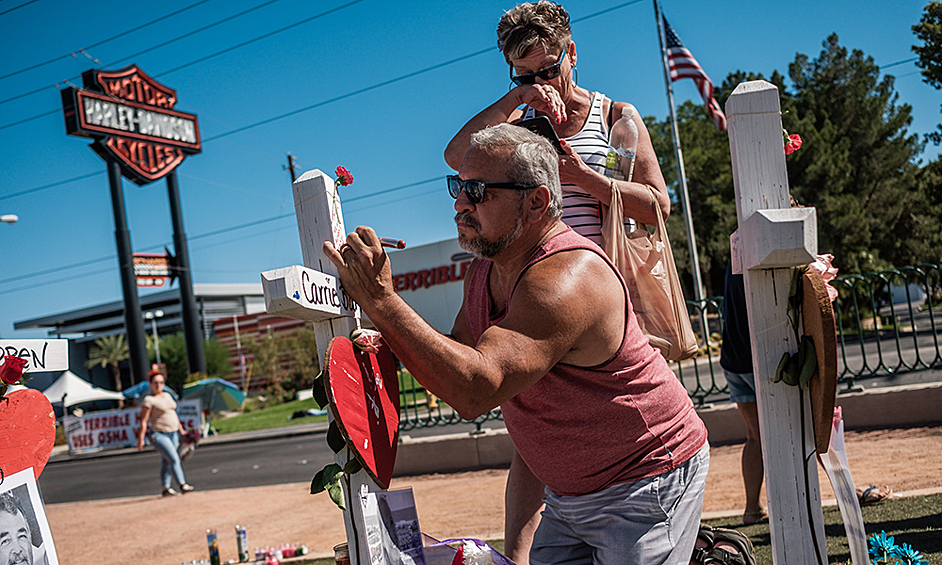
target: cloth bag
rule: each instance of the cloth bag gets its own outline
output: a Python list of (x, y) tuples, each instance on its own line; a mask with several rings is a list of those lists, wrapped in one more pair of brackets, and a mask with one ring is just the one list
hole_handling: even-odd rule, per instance
[(658, 219), (653, 234), (642, 223), (630, 234), (625, 234), (621, 193), (612, 182), (610, 206), (602, 206), (602, 229), (603, 249), (622, 275), (626, 283), (632, 307), (642, 331), (649, 339), (651, 345), (660, 351), (667, 360), (678, 361), (692, 358), (697, 355), (699, 347), (691, 325), (662, 215), (656, 201), (654, 207)]

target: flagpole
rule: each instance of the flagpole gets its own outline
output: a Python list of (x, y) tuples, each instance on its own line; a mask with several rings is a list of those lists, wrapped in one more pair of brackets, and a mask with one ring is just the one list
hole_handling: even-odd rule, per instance
[(661, 56), (669, 104), (671, 128), (673, 140), (679, 180), (679, 197), (682, 208), (688, 240), (688, 245), (690, 254), (695, 300), (701, 305), (705, 294), (703, 289), (695, 238), (691, 214), (683, 158), (681, 149), (668, 62), (663, 25), (663, 19), (660, 12), (657, 0), (653, 0), (657, 24)]

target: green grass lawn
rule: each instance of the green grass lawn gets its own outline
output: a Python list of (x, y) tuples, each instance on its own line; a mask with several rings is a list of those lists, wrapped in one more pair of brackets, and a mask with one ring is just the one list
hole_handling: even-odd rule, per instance
[(327, 421), (327, 415), (290, 419), (295, 412), (318, 408), (313, 398), (302, 400), (297, 400), (281, 404), (223, 419), (215, 418), (211, 420), (212, 427), (220, 434), (250, 431), (283, 427)]
[[(893, 536), (897, 545), (906, 543), (921, 553), (930, 564), (942, 563), (942, 493), (933, 495), (891, 499), (881, 504), (862, 507), (862, 515), (868, 537), (884, 530), (888, 536)], [(838, 506), (829, 506), (824, 508), (825, 531), (829, 564), (841, 563), (846, 564), (852, 562), (842, 519)], [(737, 529), (749, 537), (755, 548), (757, 565), (772, 564), (772, 551), (769, 523), (743, 526), (738, 516), (733, 518), (717, 519), (706, 521), (710, 526)]]

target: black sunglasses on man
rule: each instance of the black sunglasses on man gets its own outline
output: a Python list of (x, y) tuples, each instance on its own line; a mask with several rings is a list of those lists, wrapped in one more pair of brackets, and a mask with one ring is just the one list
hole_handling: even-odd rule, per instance
[(485, 189), (504, 189), (529, 190), (536, 187), (532, 186), (525, 186), (517, 183), (509, 182), (486, 182), (478, 180), (461, 180), (458, 175), (449, 175), (446, 177), (449, 193), (453, 199), (457, 199), (463, 188), (471, 204), (479, 204), (484, 200)]

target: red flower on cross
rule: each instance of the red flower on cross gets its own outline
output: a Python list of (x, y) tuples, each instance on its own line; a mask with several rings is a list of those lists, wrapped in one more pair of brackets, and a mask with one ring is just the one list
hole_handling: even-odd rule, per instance
[(353, 176), (347, 169), (342, 166), (338, 166), (335, 171), (336, 176), (339, 177), (335, 181), (335, 187), (343, 186), (347, 186), (353, 183)]
[(0, 380), (7, 385), (11, 385), (15, 384), (21, 380), (23, 375), (23, 369), (27, 363), (26, 359), (19, 357), (11, 356), (7, 356), (4, 362), (0, 367)]
[(784, 148), (785, 155), (789, 155), (800, 148), (802, 144), (802, 140), (798, 134), (790, 134)]

